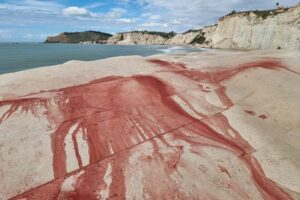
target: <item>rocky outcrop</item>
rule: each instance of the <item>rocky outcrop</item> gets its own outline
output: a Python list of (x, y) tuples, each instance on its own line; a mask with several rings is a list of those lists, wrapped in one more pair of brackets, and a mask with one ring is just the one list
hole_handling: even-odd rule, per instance
[(77, 43), (89, 41), (89, 43), (102, 43), (124, 45), (133, 45), (137, 44), (144, 45), (183, 45), (190, 44), (198, 47), (211, 48), (234, 49), (271, 49), (300, 50), (300, 3), (297, 6), (289, 8), (279, 8), (275, 10), (259, 11), (233, 12), (221, 18), (217, 24), (205, 27), (198, 30), (190, 30), (186, 32), (177, 34), (173, 32), (167, 33), (162, 32), (140, 31), (135, 31), (118, 33), (113, 36), (109, 34), (99, 32), (67, 33), (63, 33), (54, 37), (48, 37), (46, 43), (55, 43), (59, 42), (68, 43)]
[[(205, 42), (197, 46), (218, 48), (241, 49), (277, 49), (296, 50), (300, 50), (300, 5), (295, 7), (287, 9), (280, 9), (272, 11), (260, 11), (235, 13), (221, 18), (216, 26), (211, 29), (210, 34), (205, 35)], [(202, 29), (206, 30), (207, 28)]]
[(160, 44), (179, 45), (190, 44), (198, 47), (230, 49), (275, 49), (296, 50), (300, 50), (300, 5), (289, 8), (279, 8), (275, 10), (261, 11), (233, 12), (221, 18), (217, 24), (205, 27), (199, 30), (191, 30), (184, 33), (179, 33), (169, 38), (158, 35), (152, 35), (147, 32), (135, 32), (119, 33), (108, 40), (110, 44), (148, 44), (155, 45)]
[(184, 33), (179, 33), (175, 35), (175, 36), (171, 38), (166, 41), (166, 44), (174, 44), (178, 45), (185, 44), (191, 44), (194, 39), (201, 33), (201, 30), (192, 30), (188, 31)]
[(106, 33), (94, 31), (86, 31), (84, 32), (65, 32), (58, 35), (57, 36), (49, 37), (46, 39), (45, 43), (106, 43), (107, 39), (111, 37), (113, 35)]
[(164, 45), (168, 39), (174, 37), (176, 34), (173, 32), (168, 33), (160, 32), (137, 31), (136, 31), (131, 32), (117, 33), (107, 41), (108, 44), (112, 44), (129, 45), (139, 44), (144, 45)]
[(179, 45), (186, 44), (190, 44), (193, 39), (199, 34), (200, 30), (190, 30), (190, 31), (183, 33), (177, 33), (177, 34), (173, 32), (168, 33), (160, 32), (137, 31), (118, 33), (116, 34), (107, 41), (108, 44), (129, 45), (139, 44), (144, 45), (168, 45), (174, 44)]

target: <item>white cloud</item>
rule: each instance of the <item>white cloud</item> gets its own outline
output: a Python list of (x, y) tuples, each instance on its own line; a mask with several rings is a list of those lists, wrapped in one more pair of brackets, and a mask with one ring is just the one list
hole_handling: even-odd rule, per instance
[(146, 22), (148, 23), (144, 23), (138, 26), (143, 27), (164, 27), (165, 28), (169, 26), (169, 24), (168, 23), (164, 23), (152, 22)]
[(119, 18), (121, 19), (116, 19), (117, 22), (128, 24), (132, 24), (132, 23), (136, 22), (136, 19), (126, 18)]
[(122, 8), (112, 8), (110, 12), (109, 10), (109, 12), (105, 14), (108, 18), (120, 18), (128, 11)]
[[(289, 6), (296, 5), (299, 0), (270, 0), (265, 1), (259, 0), (214, 0), (210, 1), (206, 0), (178, 0), (174, 1), (166, 0), (123, 0), (107, 1), (93, 0), (92, 3), (79, 7), (76, 4), (71, 7), (66, 7), (62, 2), (74, 2), (69, 0), (0, 0), (0, 40), (5, 41), (9, 37), (21, 39), (25, 36), (29, 38), (28, 41), (37, 40), (44, 36), (42, 32), (47, 32), (51, 33), (56, 32), (73, 31), (96, 30), (107, 32), (119, 32), (133, 30), (173, 31), (182, 32), (192, 28), (200, 28), (206, 25), (212, 24), (217, 22), (218, 18), (234, 10), (269, 9), (275, 8), (277, 1), (284, 6)], [(101, 12), (95, 9), (104, 5)]]
[(168, 24), (169, 29), (176, 31), (181, 32), (193, 27), (203, 27), (203, 26), (216, 23), (219, 18), (230, 12), (234, 9), (239, 11), (243, 10), (264, 9), (271, 9), (276, 7), (276, 2), (278, 1), (281, 5), (285, 6), (289, 6), (296, 5), (299, 0), (270, 0), (265, 1), (257, 0), (214, 0), (210, 1), (206, 0), (178, 0), (174, 1), (164, 0), (134, 0), (138, 5), (142, 5), (144, 13), (140, 15), (144, 18), (143, 26), (148, 26), (148, 27), (161, 24)]
[(70, 6), (72, 7), (68, 7), (62, 10), (63, 15), (68, 16), (91, 16), (91, 13), (85, 8), (81, 8), (74, 6)]
[(51, 1), (47, 1), (27, 0), (22, 0), (20, 1), (8, 1), (5, 3), (0, 3), (0, 9), (6, 10), (9, 11), (30, 12), (31, 13), (58, 13), (63, 7), (63, 6), (55, 2)]
[(159, 15), (150, 15), (149, 18), (150, 19), (152, 20), (161, 19), (161, 16)]

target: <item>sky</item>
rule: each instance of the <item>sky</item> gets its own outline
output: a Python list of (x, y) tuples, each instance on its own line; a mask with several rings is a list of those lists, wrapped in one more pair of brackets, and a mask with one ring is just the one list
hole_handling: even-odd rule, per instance
[(189, 29), (197, 29), (204, 26), (217, 23), (218, 19), (224, 15), (234, 10), (240, 11), (260, 9), (275, 9), (277, 1), (283, 6), (292, 6), (297, 4), (300, 0), (97, 0), (5, 0), (0, 0), (0, 42), (18, 41), (20, 42), (43, 41), (48, 36), (56, 35), (61, 32), (68, 32), (92, 30), (113, 33), (135, 30), (170, 31), (183, 32)]

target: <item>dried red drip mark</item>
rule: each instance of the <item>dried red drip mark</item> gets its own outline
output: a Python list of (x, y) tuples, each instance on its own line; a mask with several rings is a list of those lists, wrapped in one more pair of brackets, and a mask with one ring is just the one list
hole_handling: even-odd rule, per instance
[(105, 174), (109, 167), (109, 162), (105, 161), (101, 163), (101, 168), (99, 167), (91, 167), (85, 170), (85, 172), (79, 177), (77, 179), (74, 184), (74, 189), (70, 191), (66, 191), (62, 194), (67, 198), (64, 199), (76, 199), (80, 200), (91, 199), (98, 199), (99, 195), (99, 188), (105, 188), (109, 187), (105, 184), (104, 179)]
[[(232, 146), (230, 147), (238, 149), (242, 152), (242, 155), (248, 155), (244, 158), (252, 158), (250, 159), (243, 159), (251, 169), (252, 173), (257, 184), (259, 188), (263, 190), (262, 194), (266, 198), (287, 199), (292, 199), (288, 194), (278, 187), (264, 175), (263, 171), (260, 167), (257, 169), (259, 165), (255, 158), (249, 155), (252, 154), (244, 154), (251, 152), (252, 148), (236, 131), (232, 129), (225, 117), (221, 115), (216, 115), (217, 119), (222, 121), (216, 124), (221, 125), (228, 128), (227, 130), (231, 129), (235, 136), (234, 138), (230, 137), (230, 132), (226, 134), (230, 138), (229, 141), (225, 138), (222, 143)], [(276, 60), (269, 60), (265, 61), (261, 61), (249, 63), (237, 66), (238, 67), (221, 70), (214, 72), (205, 72), (189, 70), (183, 71), (176, 71), (181, 74), (197, 81), (207, 81), (210, 83), (220, 83), (220, 82), (228, 79), (245, 70), (253, 68), (278, 69), (285, 69), (294, 73), (298, 73), (291, 70), (286, 67)], [(219, 84), (220, 88), (217, 93), (220, 99), (227, 107), (232, 105), (230, 98), (226, 94), (226, 88)], [(161, 64), (161, 66), (165, 66), (168, 68), (172, 67), (171, 63), (169, 65), (164, 61), (157, 62), (156, 60), (156, 64)], [(250, 114), (254, 114), (249, 111), (244, 111)], [(215, 137), (216, 133), (211, 136)], [(216, 141), (219, 137), (216, 137), (215, 140)], [(177, 70), (174, 67), (173, 70)], [(257, 178), (260, 177), (260, 179)]]
[[(63, 115), (63, 121), (52, 137), (53, 157), (54, 160), (53, 165), (55, 178), (64, 177), (67, 173), (65, 145), (65, 139), (68, 134), (72, 134), (74, 148), (79, 167), (83, 166), (78, 147), (77, 138), (80, 129), (88, 145), (89, 155), (89, 163), (94, 163), (122, 150), (132, 147), (141, 142), (157, 135), (161, 132), (160, 129), (168, 130), (183, 124), (189, 123), (190, 119), (186, 113), (179, 109), (176, 103), (172, 101), (169, 97), (174, 93), (173, 89), (168, 87), (161, 81), (152, 77), (138, 76), (130, 78), (117, 78), (94, 81), (88, 84), (62, 89), (60, 97), (59, 108)], [(73, 133), (69, 133), (72, 126), (78, 126)], [(145, 112), (140, 112), (137, 108), (142, 106)], [(157, 112), (152, 108), (159, 109), (164, 115)], [(147, 117), (155, 119), (155, 121), (150, 121)], [(128, 124), (128, 119), (132, 125)]]
[(282, 200), (280, 199), (292, 200), (288, 193), (287, 193), (282, 189), (276, 185), (273, 181), (267, 178), (263, 170), (258, 162), (254, 157), (250, 155), (246, 155), (243, 159), (248, 165), (252, 173), (254, 179), (264, 198), (265, 199), (275, 199)]
[(225, 116), (220, 113), (218, 113), (214, 115), (206, 119), (205, 118), (206, 123), (213, 127), (216, 126), (218, 127), (219, 135), (221, 131), (225, 136), (227, 138), (231, 141), (232, 141), (237, 145), (238, 145), (241, 153), (241, 155), (249, 154), (254, 151), (254, 148), (245, 140), (244, 140), (238, 132), (238, 131), (231, 127), (231, 126), (228, 120)]
[(8, 100), (0, 101), (0, 107), (5, 106), (9, 106), (9, 108), (0, 118), (0, 124), (4, 121), (6, 120), (14, 113), (19, 109), (21, 109), (21, 113), (26, 112), (24, 113), (30, 112), (34, 115), (36, 116), (37, 114), (37, 108), (38, 106), (42, 107), (47, 108), (48, 104), (48, 100), (43, 98), (19, 98), (21, 99)]
[(112, 182), (109, 188), (109, 198), (112, 199), (126, 199), (126, 186), (124, 174), (124, 167), (127, 162), (127, 159), (128, 155), (124, 155), (126, 156), (122, 156), (118, 157), (118, 160), (113, 159), (112, 162), (112, 172), (111, 174), (112, 178)]
[(245, 110), (245, 113), (252, 115), (256, 115), (257, 114), (253, 111), (249, 110)]
[[(269, 59), (271, 60), (265, 60), (247, 63), (228, 68), (221, 69), (216, 69), (213, 71), (203, 72), (196, 70), (179, 70), (178, 72), (193, 79), (200, 81), (206, 80), (211, 83), (219, 83), (232, 77), (243, 71), (253, 68), (260, 68), (276, 70), (280, 69), (284, 69), (289, 71), (293, 73), (299, 74), (299, 73), (290, 69), (285, 66), (278, 60), (273, 60)], [(177, 65), (173, 63), (157, 59), (151, 59), (153, 60), (149, 60), (149, 62), (157, 64), (163, 67), (165, 67), (174, 70), (178, 70), (178, 65)]]
[(78, 134), (79, 134), (80, 127), (79, 124), (72, 134), (72, 137), (73, 145), (75, 153), (79, 168), (83, 168), (81, 167), (83, 166), (81, 157), (79, 151), (77, 139)]
[(259, 118), (260, 118), (264, 120), (268, 118), (265, 114), (261, 114), (260, 116), (259, 114)]
[[(172, 87), (153, 77), (147, 76), (138, 76), (129, 78), (122, 78), (118, 77), (97, 80), (87, 84), (61, 89), (58, 106), (63, 115), (63, 120), (58, 124), (58, 128), (52, 137), (53, 157), (53, 165), (55, 178), (60, 178), (66, 176), (66, 154), (64, 148), (64, 140), (73, 125), (79, 126), (72, 134), (74, 145), (78, 146), (76, 139), (78, 130), (82, 130), (84, 137), (88, 144), (90, 163), (94, 163), (112, 155), (110, 148), (116, 153), (127, 148), (131, 148), (141, 142), (158, 135), (160, 127), (169, 131), (174, 123), (179, 127), (189, 123), (194, 122), (193, 126), (188, 126), (183, 128), (199, 135), (203, 140), (197, 143), (192, 138), (179, 130), (176, 137), (193, 145), (208, 145), (233, 151), (244, 161), (251, 171), (256, 184), (265, 198), (290, 199), (289, 195), (266, 177), (259, 164), (250, 153), (252, 148), (230, 125), (227, 119), (221, 114), (215, 116), (207, 123), (194, 118), (182, 109), (170, 96), (175, 94), (184, 99), (181, 95), (177, 93)], [(178, 73), (198, 81), (206, 81), (219, 84), (218, 95), (226, 107), (232, 105), (230, 98), (226, 95), (226, 88), (218, 83), (229, 78), (248, 68), (262, 67), (270, 69), (285, 68), (273, 62), (257, 62), (238, 66), (238, 68), (214, 72), (201, 72), (193, 70), (178, 71)], [(96, 191), (104, 187), (103, 178), (103, 172), (97, 173), (87, 170), (76, 182), (76, 190), (65, 195), (82, 194), (77, 198), (96, 198)], [(124, 198), (126, 189), (124, 178), (124, 166), (129, 155), (125, 154), (123, 159), (112, 162), (112, 182), (109, 189), (109, 195), (113, 198)], [(152, 140), (155, 155), (159, 158), (164, 159), (156, 142)], [(168, 68), (180, 68), (172, 64), (154, 61)], [(211, 128), (212, 122), (214, 126), (218, 126), (225, 131), (224, 135)], [(175, 168), (181, 157), (175, 156)], [(76, 153), (79, 166), (81, 165), (80, 155)], [(137, 107), (143, 107), (144, 113), (140, 113)], [(133, 117), (138, 114), (138, 118)], [(138, 142), (133, 142), (133, 138)], [(153, 119), (148, 120), (149, 116)], [(150, 121), (157, 118), (158, 120)], [(169, 163), (174, 166), (173, 162)]]
[(182, 154), (183, 154), (184, 148), (181, 144), (180, 146), (176, 146), (175, 149), (175, 153), (173, 153), (170, 157), (170, 159), (166, 161), (167, 166), (171, 169), (176, 169), (179, 162)]

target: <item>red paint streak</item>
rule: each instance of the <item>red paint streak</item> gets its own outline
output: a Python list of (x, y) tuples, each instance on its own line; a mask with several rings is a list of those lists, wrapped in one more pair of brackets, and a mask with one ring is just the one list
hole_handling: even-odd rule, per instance
[(72, 134), (73, 148), (74, 146), (75, 153), (79, 168), (82, 168), (83, 164), (82, 163), (82, 159), (81, 159), (78, 146), (77, 137), (80, 129), (78, 128), (81, 126), (77, 126), (77, 127)]
[(292, 199), (285, 191), (278, 187), (277, 187), (275, 183), (266, 177), (264, 173), (257, 160), (252, 156), (251, 151), (253, 151), (253, 149), (247, 141), (243, 139), (237, 131), (233, 129), (226, 118), (226, 117), (221, 114), (217, 114), (210, 119), (209, 123), (217, 122), (215, 120), (220, 121), (216, 123), (216, 124), (225, 131), (225, 134), (229, 137), (231, 136), (230, 135), (227, 131), (230, 129), (235, 136), (230, 138), (236, 141), (237, 144), (241, 145), (243, 149), (248, 149), (244, 152), (248, 152), (246, 154), (242, 154), (240, 157), (247, 165), (251, 171), (256, 184), (259, 189), (260, 189), (261, 193), (265, 199)]
[[(139, 142), (139, 134), (144, 140), (159, 133), (158, 128), (152, 126), (144, 127), (150, 129), (141, 133), (136, 124), (132, 127), (128, 127), (125, 116), (132, 119), (132, 123), (137, 123), (142, 125), (146, 125), (148, 120), (146, 114), (150, 115), (151, 117), (155, 116), (159, 119), (158, 113), (154, 115), (154, 112), (149, 110), (149, 113), (141, 114), (137, 112), (137, 107), (143, 107), (145, 99), (154, 104), (147, 107), (158, 107), (164, 113), (172, 115), (172, 111), (167, 107), (161, 105), (161, 103), (167, 103), (169, 100), (165, 97), (169, 96), (172, 91), (165, 87), (163, 83), (151, 77), (134, 77), (132, 78), (124, 78), (94, 81), (92, 83), (81, 86), (68, 88), (61, 90), (62, 94), (60, 108), (64, 116), (64, 121), (53, 135), (54, 170), (56, 179), (66, 175), (66, 157), (64, 149), (64, 141), (67, 134), (71, 127), (75, 125), (79, 121), (77, 130), (72, 134), (76, 152), (78, 152), (77, 143), (75, 139), (79, 129), (84, 130), (84, 136), (88, 144), (89, 149), (90, 163), (93, 163), (103, 159), (111, 154), (108, 141), (109, 141), (114, 152), (134, 146), (136, 143), (132, 142), (132, 137)], [(79, 153), (76, 154), (80, 167), (82, 164)], [(168, 122), (164, 128), (169, 129), (174, 125)], [(187, 123), (187, 120), (183, 120), (177, 119), (178, 123)], [(69, 103), (63, 103), (68, 99)], [(140, 118), (135, 118), (136, 114)], [(174, 113), (178, 117), (180, 118), (178, 114)], [(129, 97), (127, 94), (131, 94)], [(121, 136), (119, 133), (123, 133)]]
[(252, 115), (256, 115), (257, 114), (253, 111), (249, 110), (245, 110), (245, 113)]
[(108, 167), (109, 162), (106, 160), (105, 161), (101, 163), (101, 167), (97, 167), (93, 166), (86, 169), (84, 173), (77, 179), (74, 186), (74, 190), (70, 191), (65, 191), (62, 193), (64, 197), (63, 199), (76, 199), (80, 200), (91, 199), (98, 199), (99, 193), (99, 189), (101, 188), (105, 188), (109, 187), (104, 183), (104, 176), (106, 171)]
[(289, 196), (289, 194), (279, 187), (271, 180), (266, 177), (263, 171), (263, 170), (258, 162), (253, 156), (249, 155), (248, 155), (244, 157), (245, 163), (246, 161), (249, 165), (249, 167), (252, 172), (253, 177), (265, 200), (266, 199), (285, 199), (289, 200), (293, 199)]
[(219, 88), (215, 90), (216, 93), (223, 104), (226, 108), (228, 108), (232, 106), (233, 104), (233, 103), (230, 98), (226, 95), (226, 88), (224, 86), (220, 85), (219, 84)]
[(112, 159), (112, 164), (113, 168), (112, 169), (112, 175), (111, 173), (112, 178), (112, 182), (109, 188), (109, 198), (112, 199), (126, 199), (126, 195), (125, 190), (126, 192), (126, 187), (124, 173), (125, 164), (127, 159), (128, 155), (125, 154), (125, 156), (118, 156), (118, 158), (116, 158)]
[(182, 154), (183, 154), (183, 149), (185, 148), (182, 145), (174, 147), (176, 148), (175, 153), (171, 155), (169, 160), (166, 161), (166, 165), (167, 165), (169, 169), (176, 169), (179, 162)]
[(261, 114), (260, 116), (259, 114), (259, 118), (260, 118), (264, 120), (268, 118), (265, 114)]
[(9, 109), (0, 116), (0, 124), (9, 118), (14, 113), (19, 109), (20, 109), (21, 113), (25, 113), (30, 112), (34, 115), (36, 116), (37, 114), (38, 106), (47, 108), (48, 106), (48, 101), (46, 100), (48, 99), (32, 97), (34, 98), (23, 98), (11, 100), (8, 100), (0, 101), (0, 107), (5, 106), (10, 106)]
[[(109, 77), (104, 79), (96, 80), (91, 83), (55, 90), (59, 95), (55, 97), (61, 118), (53, 119), (57, 116), (48, 107), (48, 100), (37, 98), (20, 99), (0, 102), (0, 106), (11, 105), (10, 109), (0, 118), (0, 123), (8, 118), (21, 107), (23, 111), (35, 113), (38, 106), (42, 105), (48, 109), (47, 115), (50, 121), (56, 122), (57, 130), (52, 134), (53, 171), (56, 180), (65, 180), (67, 173), (65, 143), (66, 135), (71, 134), (79, 168), (84, 168), (76, 139), (81, 129), (84, 138), (88, 145), (89, 155), (89, 165), (94, 166), (93, 164), (101, 161), (101, 167), (93, 167), (86, 169), (76, 182), (74, 191), (64, 193), (62, 197), (77, 199), (94, 199), (98, 197), (97, 193), (101, 188), (109, 187), (109, 198), (124, 199), (126, 190), (124, 168), (127, 164), (129, 153), (123, 151), (134, 147), (145, 141), (152, 141), (155, 159), (165, 161), (164, 155), (160, 151), (158, 144), (150, 139), (165, 133), (172, 132), (174, 138), (188, 142), (192, 146), (210, 146), (227, 150), (235, 153), (248, 167), (251, 172), (256, 185), (261, 192), (265, 199), (291, 199), (287, 193), (266, 177), (258, 162), (252, 155), (253, 148), (240, 135), (236, 130), (232, 128), (225, 116), (217, 114), (204, 120), (195, 119), (170, 97), (175, 94), (181, 98), (192, 110), (196, 111), (188, 100), (174, 88), (161, 80), (150, 76), (135, 76), (130, 78), (116, 77)], [(205, 72), (193, 70), (186, 70), (183, 64), (179, 64), (158, 60), (150, 60), (150, 62), (164, 67), (169, 70), (198, 82), (207, 82), (218, 86), (215, 91), (219, 98), (227, 108), (234, 105), (226, 93), (226, 87), (220, 83), (247, 69), (254, 68), (279, 69), (288, 69), (279, 62), (274, 60), (249, 63), (230, 68)], [(179, 165), (183, 147), (177, 146), (175, 152), (165, 164), (170, 168), (175, 168)], [(110, 159), (112, 168), (112, 183), (108, 187), (103, 181), (104, 175), (109, 163), (105, 159), (115, 154), (119, 155)], [(41, 190), (42, 191), (57, 195), (57, 189)], [(185, 132), (190, 132), (197, 136), (197, 141)], [(72, 126), (77, 126), (73, 133), (69, 133)], [(226, 169), (219, 167), (221, 171), (230, 175)], [(160, 138), (163, 144), (167, 144), (167, 141)], [(250, 115), (253, 111), (246, 112)], [(164, 193), (162, 197), (168, 197)]]
[[(290, 69), (285, 66), (278, 60), (272, 59), (268, 59), (270, 60), (264, 60), (253, 62), (238, 65), (233, 67), (223, 68), (223, 69), (219, 67), (213, 71), (203, 72), (196, 70), (183, 70), (177, 71), (180, 73), (186, 76), (190, 77), (199, 81), (202, 80), (206, 80), (211, 83), (219, 83), (225, 80), (227, 80), (236, 75), (246, 70), (256, 68), (261, 68), (275, 70), (283, 69), (291, 72), (296, 74), (300, 74), (299, 73)], [(170, 68), (168, 69), (178, 70), (178, 65), (165, 61), (157, 59), (153, 59), (155, 60), (150, 60), (149, 62), (157, 64), (163, 67)]]

